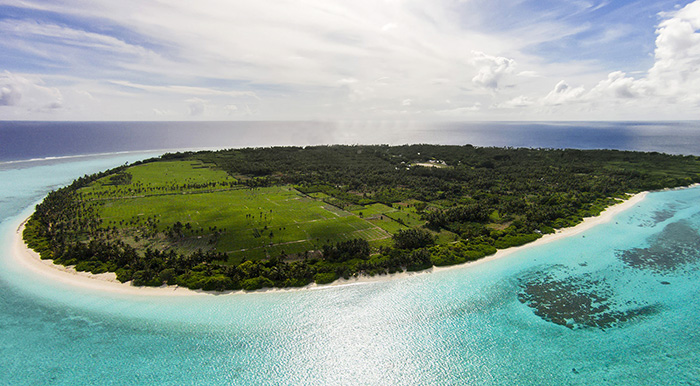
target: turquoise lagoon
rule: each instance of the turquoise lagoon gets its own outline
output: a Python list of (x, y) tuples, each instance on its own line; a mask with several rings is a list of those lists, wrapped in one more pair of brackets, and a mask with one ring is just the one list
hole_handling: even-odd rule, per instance
[(386, 281), (299, 291), (176, 297), (125, 295), (95, 292), (49, 281), (17, 265), (11, 257), (11, 241), (18, 225), (47, 192), (85, 174), (150, 156), (148, 152), (0, 164), (0, 385), (211, 385), (483, 385), (700, 384), (700, 236), (700, 188), (651, 193), (642, 202), (606, 223), (564, 240), (520, 251), (498, 260)]

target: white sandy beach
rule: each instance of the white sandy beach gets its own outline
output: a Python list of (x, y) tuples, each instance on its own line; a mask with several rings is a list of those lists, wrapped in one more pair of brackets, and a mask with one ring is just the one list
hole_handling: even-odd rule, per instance
[[(38, 254), (27, 247), (22, 238), (25, 220), (17, 229), (14, 236), (12, 251), (12, 256), (17, 264), (47, 279), (89, 290), (123, 294), (153, 296), (207, 296), (212, 294), (204, 291), (197, 291), (175, 286), (151, 287), (135, 287), (127, 283), (117, 282), (115, 273), (108, 273), (96, 275), (86, 272), (79, 272), (70, 267), (55, 264), (50, 260), (41, 260)], [(380, 275), (372, 277), (365, 276), (347, 279), (341, 279), (327, 285), (320, 285), (312, 284), (306, 287), (291, 289), (267, 289), (254, 292), (270, 292), (293, 291), (363, 284), (390, 280), (479, 264), (498, 259), (528, 248), (532, 248), (581, 233), (597, 225), (608, 222), (619, 213), (634, 206), (643, 200), (648, 192), (641, 192), (622, 202), (608, 208), (598, 216), (586, 218), (583, 222), (574, 227), (561, 229), (526, 245), (500, 250), (495, 254), (476, 261), (454, 266), (442, 267), (436, 267), (420, 272), (407, 272), (388, 275)], [(231, 294), (242, 294), (247, 293), (242, 291), (232, 291)]]

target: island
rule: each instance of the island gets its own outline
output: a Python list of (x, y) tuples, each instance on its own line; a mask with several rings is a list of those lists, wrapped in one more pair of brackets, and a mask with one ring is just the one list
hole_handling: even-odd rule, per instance
[(72, 184), (49, 193), (29, 218), (23, 232), (24, 242), (45, 260), (95, 274), (114, 272), (118, 280), (137, 286), (176, 286), (209, 291), (250, 290), (273, 287), (287, 288), (330, 283), (342, 278), (383, 275), (475, 261), (501, 250), (530, 243), (558, 229), (571, 227), (638, 192), (691, 185), (700, 182), (700, 158), (691, 156), (609, 150), (542, 149), (428, 145), (335, 145), (325, 146), (253, 148), (171, 153), (76, 179)]

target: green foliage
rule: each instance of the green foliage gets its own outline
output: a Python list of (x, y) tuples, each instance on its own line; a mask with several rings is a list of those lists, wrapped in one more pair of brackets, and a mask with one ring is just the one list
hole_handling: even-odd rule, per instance
[(113, 263), (107, 263), (99, 261), (89, 260), (85, 261), (78, 261), (74, 268), (78, 271), (86, 271), (95, 274), (99, 274), (116, 270), (116, 265)]
[(132, 284), (135, 286), (159, 286), (163, 284), (161, 280), (152, 272), (147, 270), (135, 271), (132, 277)]
[(370, 252), (370, 247), (368, 242), (363, 239), (355, 239), (337, 243), (333, 246), (324, 244), (322, 252), (323, 257), (327, 260), (335, 262), (342, 262), (353, 259), (368, 259)]
[(555, 233), (555, 232), (554, 228), (545, 225), (540, 227), (541, 228), (540, 231), (544, 234), (550, 234)]
[(133, 271), (129, 269), (125, 268), (119, 268), (115, 271), (117, 280), (123, 283), (130, 281), (133, 275)]
[(432, 267), (431, 257), (431, 253), (427, 249), (423, 248), (424, 249), (418, 249), (411, 251), (408, 264), (406, 266), (407, 271), (418, 271), (426, 269)]
[(495, 240), (494, 246), (498, 249), (503, 249), (511, 247), (523, 245), (527, 243), (531, 242), (543, 236), (536, 233), (531, 234), (525, 234), (505, 235), (499, 239)]
[(477, 242), (471, 242), (467, 243), (459, 242), (452, 245), (440, 245), (432, 248), (431, 253), (431, 261), (436, 266), (445, 266), (464, 263), (464, 262), (473, 261), (492, 254), (496, 253), (497, 249), (493, 246), (488, 244)]
[(110, 185), (126, 185), (131, 184), (132, 179), (132, 175), (129, 173), (125, 171), (121, 171), (111, 176), (110, 176), (108, 180)]
[(35, 216), (31, 216), (26, 223), (23, 232), (23, 239), (28, 247), (32, 249), (39, 254), (41, 259), (53, 259), (54, 256), (51, 247), (51, 240), (43, 234), (47, 226), (41, 223)]
[(247, 291), (251, 291), (264, 288), (265, 287), (273, 287), (274, 283), (269, 279), (265, 277), (260, 276), (254, 278), (246, 279), (241, 282), (241, 288)]
[[(462, 205), (452, 208), (444, 210), (436, 210), (426, 213), (424, 217), (425, 217), (431, 227), (436, 228), (444, 227), (450, 224), (456, 224), (468, 222), (474, 222), (478, 223), (483, 222), (489, 219), (488, 208), (477, 204), (471, 204), (467, 205)], [(493, 211), (492, 215), (495, 215), (498, 219), (498, 211)]]
[(160, 281), (169, 285), (173, 285), (176, 284), (176, 270), (172, 268), (166, 268), (159, 273), (158, 277)]
[(394, 244), (397, 249), (417, 249), (426, 247), (435, 243), (435, 237), (429, 231), (419, 228), (412, 228), (405, 230), (401, 230), (394, 234), (393, 237)]
[(223, 291), (233, 289), (234, 285), (232, 279), (222, 274), (217, 274), (205, 278), (202, 284), (202, 289), (206, 291)]
[(314, 276), (314, 280), (316, 284), (326, 284), (331, 283), (337, 279), (338, 278), (335, 272), (329, 272), (325, 273), (319, 273)]
[[(26, 243), (43, 257), (93, 273), (115, 271), (120, 282), (133, 281), (134, 285), (160, 286), (164, 283), (214, 291), (302, 286), (315, 281), (321, 283), (358, 274), (372, 275), (424, 269), (434, 265), (458, 264), (496, 253), (496, 249), (522, 245), (558, 228), (575, 225), (585, 217), (596, 215), (628, 193), (700, 183), (700, 161), (695, 157), (613, 151), (507, 149), (464, 146), (411, 145), (407, 146), (332, 146), (238, 149), (215, 152), (177, 153), (79, 178), (67, 187), (50, 193), (36, 208), (23, 233)], [(408, 167), (436, 159), (447, 168)]]

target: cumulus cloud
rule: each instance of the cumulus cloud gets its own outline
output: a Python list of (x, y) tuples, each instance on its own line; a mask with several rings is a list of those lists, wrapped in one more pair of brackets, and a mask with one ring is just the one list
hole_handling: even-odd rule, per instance
[(635, 98), (643, 95), (645, 88), (644, 82), (636, 80), (632, 77), (628, 77), (624, 72), (616, 71), (608, 75), (608, 78), (598, 83), (590, 92), (591, 97), (596, 97), (605, 96), (617, 98)]
[(654, 66), (650, 69), (647, 80), (651, 88), (659, 95), (686, 98), (698, 98), (698, 89), (700, 89), (700, 1), (696, 1), (671, 14), (670, 18), (660, 23), (656, 31), (657, 35)]
[(660, 22), (656, 31), (657, 36), (654, 54), (654, 65), (645, 73), (638, 77), (631, 76), (621, 71), (615, 71), (608, 74), (607, 78), (600, 81), (588, 91), (582, 86), (572, 88), (564, 81), (559, 82), (551, 92), (541, 99), (541, 104), (557, 106), (585, 102), (599, 107), (603, 105), (616, 106), (623, 103), (634, 102), (640, 111), (646, 106), (681, 106), (692, 107), (700, 104), (700, 34), (700, 0), (697, 0), (674, 12), (665, 14), (666, 19)]
[(515, 67), (516, 63), (513, 59), (497, 56), (491, 56), (484, 53), (473, 51), (474, 58), (470, 61), (472, 65), (478, 68), (477, 75), (472, 78), (472, 82), (477, 86), (493, 90), (498, 89), (500, 80), (507, 74), (511, 73)]
[(586, 92), (585, 88), (581, 86), (573, 88), (569, 86), (566, 82), (562, 80), (556, 84), (554, 88), (547, 96), (543, 98), (543, 103), (546, 105), (560, 105), (572, 102), (581, 102)]
[(14, 74), (7, 71), (0, 73), (0, 106), (12, 107), (24, 110), (54, 110), (62, 107), (63, 100), (63, 96), (58, 89), (44, 86), (42, 80), (35, 77), (30, 77)]
[(5, 84), (0, 87), (0, 106), (13, 106), (17, 104), (21, 99), (22, 95), (20, 91), (16, 88), (14, 84)]

